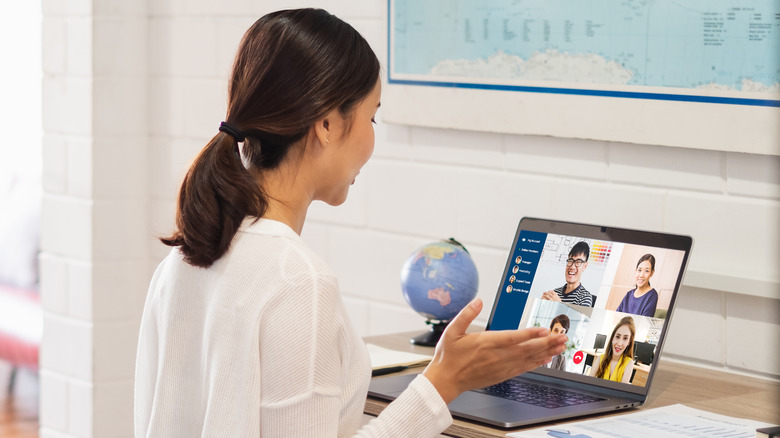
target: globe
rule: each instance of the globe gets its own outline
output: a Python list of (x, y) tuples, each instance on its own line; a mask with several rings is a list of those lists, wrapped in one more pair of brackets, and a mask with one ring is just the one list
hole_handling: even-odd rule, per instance
[(417, 312), (426, 318), (431, 330), (411, 340), (413, 344), (434, 346), (447, 324), (472, 300), (476, 297), (478, 289), (478, 272), (472, 259), (465, 247), (454, 239), (430, 243), (417, 248), (406, 260), (401, 271), (401, 288), (406, 302)]

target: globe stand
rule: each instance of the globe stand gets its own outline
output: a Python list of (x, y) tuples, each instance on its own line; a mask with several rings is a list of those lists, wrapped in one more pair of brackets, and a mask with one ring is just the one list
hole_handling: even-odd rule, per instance
[(416, 345), (433, 347), (436, 346), (449, 322), (427, 320), (426, 322), (430, 327), (429, 331), (419, 335), (410, 339), (410, 343)]

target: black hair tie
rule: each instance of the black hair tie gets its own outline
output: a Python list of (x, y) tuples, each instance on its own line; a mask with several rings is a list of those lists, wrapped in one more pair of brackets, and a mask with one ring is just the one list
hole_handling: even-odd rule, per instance
[(237, 143), (244, 142), (245, 138), (241, 133), (241, 132), (236, 129), (232, 126), (225, 122), (221, 122), (219, 129), (220, 132), (226, 133), (230, 135), (234, 138)]

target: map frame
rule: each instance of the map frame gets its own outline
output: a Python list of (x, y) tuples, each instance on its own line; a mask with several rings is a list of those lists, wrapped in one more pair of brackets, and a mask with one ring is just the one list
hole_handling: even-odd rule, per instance
[(755, 93), (724, 92), (702, 95), (700, 90), (680, 88), (529, 81), (516, 81), (512, 83), (464, 77), (457, 80), (440, 80), (394, 72), (394, 42), (393, 11), (395, 0), (388, 0), (386, 9), (387, 65), (382, 117), (385, 122), (417, 126), (515, 134), (538, 135), (629, 143), (647, 144), (772, 155), (780, 155), (780, 93), (771, 93), (772, 98), (755, 97)]

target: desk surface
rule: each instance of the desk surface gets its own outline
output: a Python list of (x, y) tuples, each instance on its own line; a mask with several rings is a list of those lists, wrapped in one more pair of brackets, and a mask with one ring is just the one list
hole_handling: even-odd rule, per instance
[[(660, 407), (680, 403), (691, 407), (729, 416), (753, 419), (776, 424), (780, 423), (780, 383), (665, 361), (662, 359), (658, 365), (654, 382), (647, 401), (642, 409)], [(463, 420), (455, 419), (454, 424), (444, 433), (451, 436), (470, 437), (504, 437), (508, 432), (536, 427), (532, 426), (514, 429), (500, 429)], [(366, 342), (388, 348), (425, 354), (432, 354), (434, 348), (417, 346), (409, 344), (409, 338), (420, 333), (413, 332), (365, 338)], [(387, 403), (370, 397), (366, 401), (365, 414), (376, 415), (383, 410)], [(619, 415), (636, 411), (628, 410), (621, 413), (601, 415)], [(416, 368), (406, 372), (420, 372), (423, 368)]]

